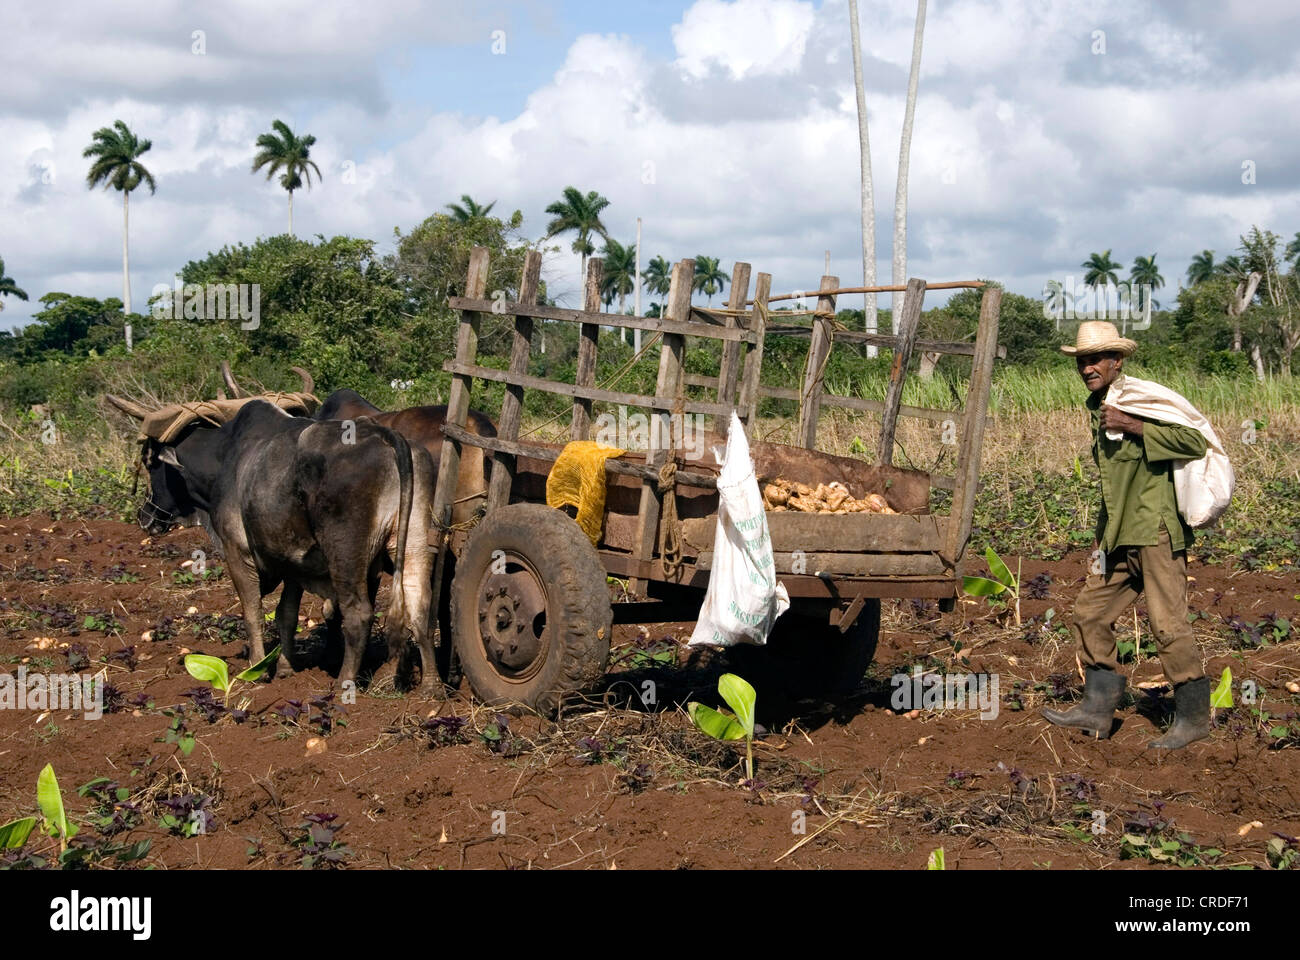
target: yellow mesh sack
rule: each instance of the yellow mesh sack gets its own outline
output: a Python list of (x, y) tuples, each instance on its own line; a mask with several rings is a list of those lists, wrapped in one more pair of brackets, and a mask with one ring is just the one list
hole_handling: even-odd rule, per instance
[(546, 493), (547, 505), (554, 508), (573, 506), (577, 508), (576, 522), (595, 546), (601, 535), (606, 494), (605, 460), (623, 456), (624, 450), (592, 441), (574, 441), (567, 444), (555, 462), (547, 478)]

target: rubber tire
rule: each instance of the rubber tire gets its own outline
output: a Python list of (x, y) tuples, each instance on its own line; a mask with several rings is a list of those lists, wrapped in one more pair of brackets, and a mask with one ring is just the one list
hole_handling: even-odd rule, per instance
[(829, 624), (824, 613), (802, 612), (793, 607), (777, 620), (765, 646), (742, 645), (732, 648), (729, 653), (736, 670), (759, 690), (776, 688), (792, 699), (842, 698), (854, 693), (874, 657), (879, 638), (880, 620), (880, 599), (868, 599), (856, 620), (846, 633)]
[[(553, 716), (565, 698), (589, 688), (601, 679), (607, 667), (612, 629), (612, 613), (605, 570), (595, 549), (575, 521), (557, 509), (538, 504), (520, 503), (495, 508), (477, 525), (457, 563), (451, 591), (451, 627), (456, 653), (474, 694), (488, 706), (522, 705), (542, 715)], [(478, 585), (498, 549), (524, 557), (534, 568), (544, 585), (549, 648), (544, 662), (534, 675), (521, 682), (502, 676), (490, 661), (478, 630)]]

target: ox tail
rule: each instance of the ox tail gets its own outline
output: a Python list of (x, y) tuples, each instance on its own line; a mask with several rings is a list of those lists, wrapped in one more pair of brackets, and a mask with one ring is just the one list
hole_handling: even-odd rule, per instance
[(410, 520), (414, 490), (412, 454), (407, 439), (396, 431), (381, 427), (380, 435), (394, 449), (399, 482), (399, 503), (397, 521), (393, 579), (386, 629), (391, 647), (400, 645), (407, 626), (406, 593), (404, 586), (404, 571)]

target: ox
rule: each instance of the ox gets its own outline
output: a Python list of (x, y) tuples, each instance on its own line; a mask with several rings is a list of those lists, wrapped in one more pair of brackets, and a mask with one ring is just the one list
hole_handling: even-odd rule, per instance
[[(168, 443), (146, 438), (141, 458), (150, 480), (150, 498), (139, 512), (140, 525), (152, 535), (161, 535), (188, 518), (198, 517), (227, 559), (227, 570), (242, 606), (254, 663), (264, 657), (262, 598), (284, 583), (275, 618), (281, 651), (276, 672), (291, 670), (288, 658), (303, 590), (325, 597), (339, 613), (345, 645), (340, 681), (354, 681), (368, 637), (380, 572), (388, 570), (394, 577), (386, 624), (390, 660), (398, 661), (408, 635), (420, 651), (423, 668), (422, 696), (434, 695), (437, 672), (428, 628), (431, 580), (426, 524), (432, 467), (424, 450), (414, 450), (400, 434), (363, 418), (349, 424), (292, 417), (266, 400), (251, 399), (220, 428), (194, 422)], [(141, 420), (148, 412), (128, 401), (107, 397), (116, 407)]]
[[(339, 389), (330, 394), (313, 415), (316, 420), (353, 420), (364, 416), (400, 434), (414, 447), (423, 448), (430, 456), (434, 467), (429, 489), (437, 482), (447, 411), (446, 405), (412, 407), (390, 412), (383, 411), (351, 389)], [(460, 523), (471, 519), (485, 496), (492, 458), (482, 448), (465, 445), (461, 454), (457, 490), (462, 492), (454, 505), (452, 523)], [(483, 437), (497, 436), (495, 423), (483, 412), (469, 410), (465, 430)], [(222, 379), (234, 398), (250, 396), (234, 379), (228, 363), (221, 364)], [(311, 394), (315, 383), (306, 370), (293, 367), (303, 381), (303, 393)]]

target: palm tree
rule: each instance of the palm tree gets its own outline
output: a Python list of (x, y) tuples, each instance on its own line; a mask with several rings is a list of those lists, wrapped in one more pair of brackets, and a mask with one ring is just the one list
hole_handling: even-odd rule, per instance
[[(1156, 254), (1154, 253), (1149, 257), (1136, 256), (1130, 275), (1130, 285), (1139, 287), (1145, 285), (1149, 286), (1152, 292), (1164, 286), (1165, 282), (1155, 262)], [(1159, 308), (1159, 302), (1152, 297), (1151, 302), (1154, 307)], [(1130, 291), (1130, 297), (1134, 296)]]
[(650, 260), (642, 274), (642, 278), (651, 293), (661, 296), (666, 296), (670, 290), (672, 265), (662, 256), (657, 256)]
[(710, 305), (712, 296), (721, 291), (729, 279), (719, 266), (719, 258), (709, 257), (700, 254), (695, 260), (695, 268), (692, 289), (705, 294)]
[(478, 218), (486, 217), (495, 205), (496, 200), (482, 207), (467, 194), (462, 194), (460, 198), (463, 204), (450, 203), (446, 205), (455, 220), (462, 223)]
[(1215, 268), (1215, 272), (1219, 275), (1231, 279), (1240, 280), (1246, 278), (1247, 272), (1239, 256), (1234, 254), (1226, 256)]
[(1118, 271), (1123, 265), (1111, 258), (1111, 251), (1109, 248), (1100, 254), (1094, 253), (1080, 265), (1086, 270), (1083, 281), (1086, 286), (1094, 287), (1099, 286), (1114, 285), (1118, 286)]
[[(912, 55), (905, 112), (900, 141), (899, 171), (896, 186), (893, 251), (893, 285), (901, 285), (907, 283), (907, 212), (910, 153), (927, 1), (918, 0)], [(896, 326), (904, 305), (905, 294), (895, 293), (893, 297), (894, 310), (892, 323)]]
[(593, 232), (608, 241), (608, 233), (600, 218), (600, 214), (611, 202), (593, 190), (584, 195), (576, 187), (568, 186), (563, 189), (562, 199), (551, 204), (544, 211), (553, 217), (547, 228), (546, 239), (572, 231), (578, 234), (572, 245), (572, 250), (581, 255), (581, 278), (585, 284), (587, 258), (595, 249), (589, 237)]
[(267, 166), (266, 180), (270, 180), (277, 171), (284, 170), (279, 182), (288, 193), (288, 234), (293, 237), (293, 216), (292, 195), (295, 190), (302, 188), (305, 180), (307, 186), (311, 187), (311, 173), (313, 169), (319, 179), (322, 175), (316, 164), (309, 159), (309, 149), (317, 141), (313, 134), (298, 138), (282, 120), (273, 121), (273, 131), (259, 136), (255, 145), (260, 149), (253, 161), (252, 172), (256, 172)]
[(1187, 271), (1187, 278), (1190, 285), (1194, 286), (1204, 282), (1216, 274), (1216, 265), (1214, 261), (1214, 254), (1212, 250), (1206, 249), (1193, 257)]
[(617, 297), (619, 302), (619, 314), (624, 312), (627, 295), (634, 291), (635, 282), (636, 248), (635, 243), (625, 246), (610, 238), (605, 244), (601, 252), (604, 262), (604, 270), (602, 280), (602, 294), (607, 297), (607, 303)]
[(148, 185), (152, 195), (156, 190), (156, 183), (151, 173), (137, 159), (152, 148), (151, 140), (139, 140), (122, 120), (115, 120), (112, 128), (103, 127), (92, 135), (92, 143), (83, 150), (83, 158), (94, 158), (87, 175), (88, 188), (93, 189), (102, 183), (105, 189), (112, 187), (123, 194), (123, 274), (124, 333), (127, 352), (132, 352), (132, 329), (129, 319), (131, 312), (128, 235), (129, 229), (129, 194), (143, 182)]
[[(5, 264), (3, 258), (0, 258), (0, 296), (13, 296), (24, 301), (28, 300), (28, 294), (22, 289), (17, 287), (16, 283), (13, 278), (5, 275)], [(4, 309), (3, 301), (0, 299), (0, 311)]]
[[(875, 250), (874, 197), (864, 88), (862, 77), (860, 32), (857, 0), (849, 0), (851, 45), (860, 143), (861, 212), (862, 250), (864, 285), (873, 287), (876, 283)], [(868, 333), (876, 333), (878, 329), (877, 294), (867, 292), (864, 296), (864, 330)], [(876, 357), (878, 349), (876, 344), (867, 345), (867, 358)]]
[(1108, 247), (1102, 254), (1093, 253), (1081, 265), (1085, 270), (1084, 283), (1086, 287), (1091, 287), (1095, 298), (1099, 288), (1106, 290), (1107, 304), (1109, 300), (1109, 294), (1108, 289), (1110, 285), (1118, 286), (1118, 271), (1123, 268), (1121, 263), (1111, 258), (1111, 251)]

